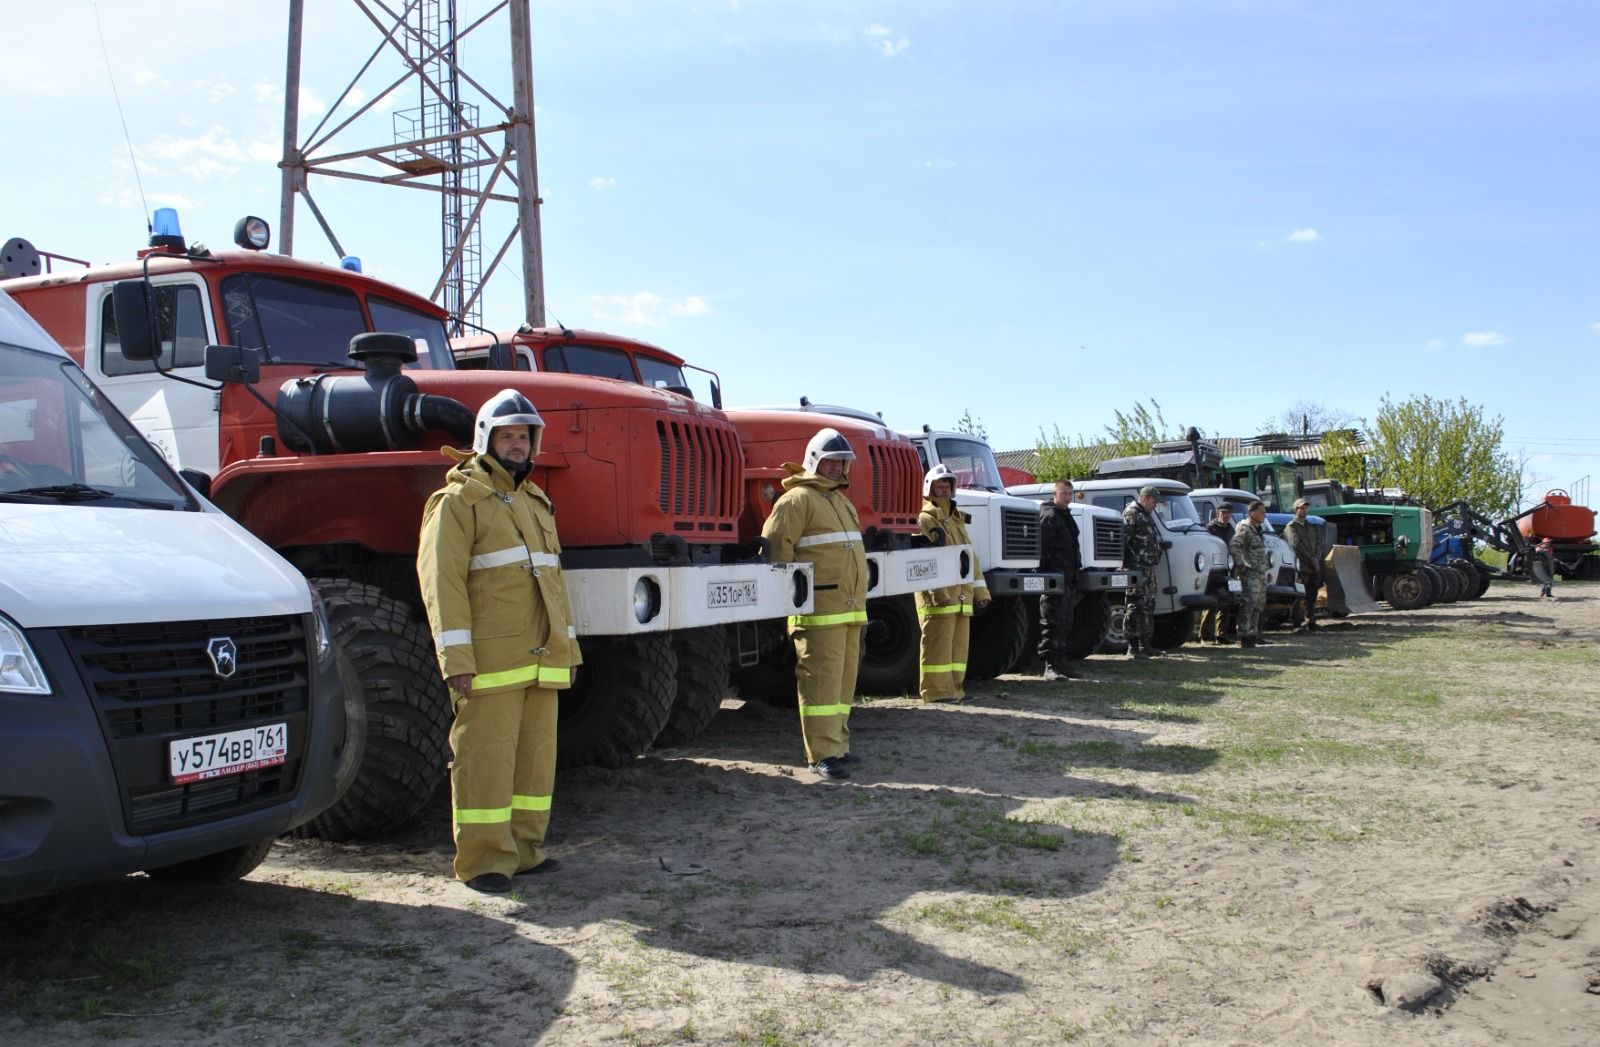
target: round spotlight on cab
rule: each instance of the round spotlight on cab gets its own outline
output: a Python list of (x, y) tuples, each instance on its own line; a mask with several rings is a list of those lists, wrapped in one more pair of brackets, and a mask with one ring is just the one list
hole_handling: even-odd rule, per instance
[(245, 216), (238, 221), (234, 228), (233, 238), (236, 245), (246, 250), (261, 251), (266, 250), (270, 243), (270, 226), (265, 220), (255, 216)]
[(641, 577), (635, 584), (632, 598), (633, 612), (637, 621), (641, 624), (649, 623), (661, 612), (661, 590), (655, 579), (651, 577)]

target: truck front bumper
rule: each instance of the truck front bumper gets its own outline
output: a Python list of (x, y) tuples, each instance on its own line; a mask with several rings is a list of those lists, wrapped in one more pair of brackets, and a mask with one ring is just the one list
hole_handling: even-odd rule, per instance
[(752, 563), (663, 567), (571, 568), (563, 571), (578, 636), (637, 635), (807, 614), (813, 609), (812, 566), (806, 563)]
[(992, 596), (1020, 596), (1062, 592), (1065, 585), (1065, 575), (1061, 572), (1049, 572), (1037, 570), (993, 569), (985, 572), (985, 582)]

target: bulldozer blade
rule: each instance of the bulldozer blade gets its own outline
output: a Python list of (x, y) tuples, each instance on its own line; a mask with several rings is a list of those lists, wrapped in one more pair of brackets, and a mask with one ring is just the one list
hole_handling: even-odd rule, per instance
[(1359, 550), (1349, 546), (1335, 546), (1326, 555), (1323, 563), (1327, 607), (1330, 613), (1339, 616), (1379, 611), (1380, 607), (1367, 588)]

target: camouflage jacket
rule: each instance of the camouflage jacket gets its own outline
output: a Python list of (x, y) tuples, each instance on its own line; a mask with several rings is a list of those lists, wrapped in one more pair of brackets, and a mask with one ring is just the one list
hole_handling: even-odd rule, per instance
[(1123, 567), (1128, 569), (1153, 567), (1159, 564), (1162, 552), (1160, 535), (1152, 513), (1143, 509), (1136, 501), (1130, 501), (1123, 510), (1123, 518), (1125, 526)]
[(1296, 555), (1299, 571), (1314, 572), (1319, 569), (1320, 561), (1319, 536), (1308, 521), (1292, 519), (1283, 527), (1282, 536)]
[(1270, 558), (1264, 539), (1262, 531), (1246, 519), (1238, 524), (1229, 545), (1236, 567), (1242, 567), (1253, 573), (1264, 576), (1270, 571)]

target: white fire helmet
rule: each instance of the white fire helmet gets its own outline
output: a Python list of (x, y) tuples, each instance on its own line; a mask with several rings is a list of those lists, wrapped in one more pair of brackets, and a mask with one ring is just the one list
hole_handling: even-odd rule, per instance
[(845, 437), (834, 428), (825, 428), (820, 430), (812, 437), (807, 446), (802, 464), (805, 472), (815, 474), (821, 461), (829, 459), (844, 460), (848, 474), (848, 463), (854, 460), (855, 455)]
[(477, 413), (474, 434), (473, 451), (479, 455), (489, 452), (491, 429), (501, 426), (528, 425), (533, 458), (540, 453), (544, 423), (536, 408), (522, 393), (512, 389), (504, 389), (485, 402)]
[(923, 491), (924, 497), (931, 497), (933, 484), (940, 480), (949, 480), (951, 487), (952, 498), (958, 483), (956, 474), (942, 462), (936, 464), (925, 473)]

